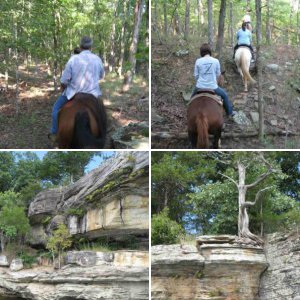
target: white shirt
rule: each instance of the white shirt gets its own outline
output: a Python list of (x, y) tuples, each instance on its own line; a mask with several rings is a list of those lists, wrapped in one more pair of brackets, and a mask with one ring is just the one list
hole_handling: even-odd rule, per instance
[(216, 59), (210, 56), (204, 56), (204, 57), (197, 59), (195, 65), (194, 72), (194, 76), (196, 80), (196, 87), (202, 89), (216, 89), (218, 88), (217, 79), (221, 74), (219, 60)]
[(105, 73), (102, 61), (98, 56), (94, 54), (89, 50), (83, 50), (80, 54), (72, 56), (67, 63), (62, 75), (61, 79), (61, 83), (67, 86), (64, 93), (69, 101), (76, 93), (86, 93), (94, 95), (96, 98), (102, 95), (99, 84), (100, 79), (104, 78)]
[(250, 15), (246, 14), (243, 19), (244, 22), (246, 23), (250, 22), (251, 24), (251, 19)]

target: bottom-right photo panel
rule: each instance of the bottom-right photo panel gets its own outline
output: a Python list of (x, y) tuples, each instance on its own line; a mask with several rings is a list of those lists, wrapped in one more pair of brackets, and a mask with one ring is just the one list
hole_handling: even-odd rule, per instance
[(152, 263), (151, 287), (152, 299), (172, 299), (257, 300), (300, 300), (300, 152), (270, 151), (229, 152), (177, 151), (152, 151), (151, 174), (151, 215), (151, 255)]

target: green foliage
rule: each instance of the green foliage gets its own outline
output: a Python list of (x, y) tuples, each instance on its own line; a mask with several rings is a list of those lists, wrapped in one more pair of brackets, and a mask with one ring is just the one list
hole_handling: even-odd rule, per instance
[[(238, 173), (236, 169), (238, 160), (242, 160), (247, 164), (246, 184), (253, 183), (259, 176), (267, 171), (269, 166), (262, 162), (257, 152), (250, 152), (153, 152), (152, 157), (152, 212), (158, 214), (165, 207), (169, 208), (169, 218), (177, 222), (183, 226), (187, 233), (216, 234), (237, 234), (238, 206), (238, 191), (236, 186), (228, 177), (238, 181)], [(273, 187), (264, 192), (258, 202), (248, 210), (250, 221), (250, 231), (257, 233), (268, 233), (287, 228), (291, 228), (291, 224), (298, 225), (295, 210), (300, 188), (299, 173), (299, 154), (292, 152), (268, 152), (263, 154), (275, 172), (254, 188), (247, 190), (246, 201), (253, 202), (258, 191), (267, 186)]]
[(70, 215), (72, 216), (76, 216), (80, 217), (80, 218), (84, 216), (86, 212), (86, 210), (82, 208), (69, 208), (66, 213), (69, 217)]
[(72, 243), (72, 238), (68, 231), (68, 229), (64, 224), (60, 224), (53, 234), (48, 240), (46, 247), (51, 252), (53, 256), (53, 261), (56, 255), (58, 257), (59, 269), (61, 266), (61, 256), (63, 251), (71, 247)]
[(57, 254), (64, 250), (69, 248), (72, 244), (71, 236), (68, 231), (67, 227), (63, 224), (60, 224), (56, 230), (54, 232), (53, 236), (49, 238), (48, 242), (47, 243), (46, 248), (52, 252), (52, 253)]
[(8, 236), (16, 235), (19, 234), (23, 235), (27, 233), (30, 227), (29, 225), (29, 221), (25, 213), (23, 208), (21, 207), (13, 206), (15, 207), (10, 207), (4, 206), (0, 212), (0, 226), (1, 228), (5, 228), (4, 230)]
[(163, 211), (156, 215), (152, 215), (151, 234), (151, 239), (152, 245), (167, 244), (174, 244), (179, 242), (180, 238), (183, 233), (183, 228), (179, 224), (174, 221), (171, 220), (168, 215), (169, 211), (166, 207)]
[(17, 257), (22, 259), (23, 264), (25, 268), (31, 268), (33, 264), (34, 264), (38, 261), (37, 260), (36, 256), (33, 256), (28, 253), (24, 251), (21, 251), (17, 253)]

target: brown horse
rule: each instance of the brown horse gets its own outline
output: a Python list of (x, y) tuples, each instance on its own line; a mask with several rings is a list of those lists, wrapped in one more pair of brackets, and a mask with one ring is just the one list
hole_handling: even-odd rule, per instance
[(188, 125), (188, 133), (189, 139), (193, 147), (204, 149), (209, 148), (209, 134), (214, 135), (213, 148), (217, 149), (220, 145), (220, 139), (224, 120), (223, 119), (223, 107), (215, 100), (205, 94), (205, 95), (197, 94), (199, 95), (194, 96), (188, 107), (187, 113)]
[(57, 139), (59, 148), (68, 149), (96, 149), (103, 148), (105, 143), (106, 131), (107, 124), (106, 115), (103, 103), (99, 101), (93, 95), (81, 93), (79, 93), (74, 96), (72, 100), (67, 102), (59, 112), (58, 119), (58, 130)]

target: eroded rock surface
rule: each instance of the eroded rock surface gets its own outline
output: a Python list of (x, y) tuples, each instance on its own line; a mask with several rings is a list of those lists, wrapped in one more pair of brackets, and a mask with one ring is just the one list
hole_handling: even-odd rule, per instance
[(260, 288), (260, 300), (266, 300), (272, 299), (281, 300), (294, 300), (300, 298), (300, 235), (296, 233), (284, 234), (275, 233), (267, 236), (265, 247), (265, 252), (269, 266), (262, 276)]
[(104, 162), (99, 168), (94, 170), (70, 186), (44, 191), (38, 194), (35, 199), (31, 202), (29, 209), (29, 215), (32, 226), (32, 233), (30, 237), (31, 244), (36, 246), (45, 244), (46, 237), (56, 228), (58, 224), (63, 223), (68, 224), (69, 232), (73, 235), (79, 234), (87, 236), (91, 239), (104, 236), (121, 236), (130, 234), (137, 235), (147, 235), (149, 226), (148, 221), (148, 212), (149, 194), (148, 190), (149, 168), (148, 152), (120, 152), (116, 156)]
[(244, 244), (236, 244), (234, 236), (227, 236), (215, 237), (199, 237), (197, 246), (177, 245), (163, 245), (152, 247), (152, 299), (177, 299), (188, 300), (192, 299), (245, 300), (253, 300), (258, 299), (258, 292), (260, 276), (267, 267), (267, 262), (262, 248)]
[[(111, 256), (111, 253), (105, 253), (95, 252), (94, 254), (85, 252), (78, 252), (68, 253), (69, 260), (72, 264), (64, 267), (60, 270), (54, 271), (52, 267), (42, 267), (29, 270), (24, 270), (17, 272), (12, 272), (7, 269), (0, 268), (0, 289), (3, 293), (23, 297), (26, 299), (43, 300), (83, 299), (92, 300), (104, 299), (108, 300), (125, 299), (134, 299), (139, 300), (148, 299), (148, 252), (124, 251), (120, 251)], [(79, 266), (86, 257), (89, 257), (89, 266)], [(125, 263), (120, 263), (120, 256), (125, 257)], [(98, 258), (94, 260), (96, 264), (91, 263), (90, 257)], [(130, 261), (127, 257), (131, 257)]]

